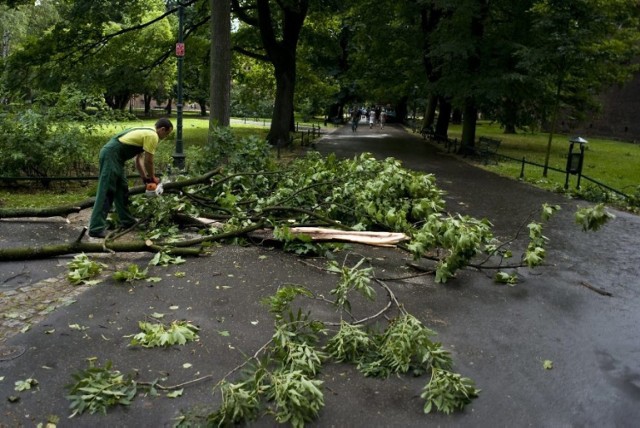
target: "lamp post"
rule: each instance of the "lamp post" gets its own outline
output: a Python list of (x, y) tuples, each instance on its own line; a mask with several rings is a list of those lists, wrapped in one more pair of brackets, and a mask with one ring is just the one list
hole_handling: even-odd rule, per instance
[(182, 137), (183, 123), (183, 66), (185, 51), (183, 39), (184, 10), (184, 6), (181, 1), (178, 4), (178, 19), (179, 23), (178, 30), (178, 38), (175, 52), (177, 59), (177, 116), (176, 135), (175, 152), (173, 156), (174, 161), (173, 166), (179, 170), (183, 170), (185, 165), (185, 156), (183, 152), (183, 141)]
[[(567, 187), (568, 189), (569, 174), (575, 175), (577, 174), (578, 176), (576, 188), (580, 189), (580, 179), (581, 179), (585, 148), (588, 141), (578, 136), (577, 136), (570, 139), (569, 153), (568, 155), (566, 169), (566, 178), (564, 187), (566, 191)], [(573, 153), (574, 147), (575, 144), (579, 144), (580, 149), (580, 153)]]

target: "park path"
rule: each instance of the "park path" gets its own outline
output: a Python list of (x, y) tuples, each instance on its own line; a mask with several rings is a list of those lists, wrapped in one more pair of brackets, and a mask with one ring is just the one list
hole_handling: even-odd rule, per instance
[[(419, 393), (428, 380), (423, 377), (392, 377), (384, 381), (362, 377), (354, 368), (334, 363), (323, 368), (326, 407), (312, 427), (418, 427), (429, 425), (448, 427), (546, 427), (569, 426), (632, 427), (640, 420), (640, 217), (613, 210), (617, 217), (597, 233), (583, 233), (573, 222), (572, 213), (579, 202), (519, 182), (498, 177), (450, 154), (393, 124), (381, 130), (362, 127), (354, 134), (348, 126), (335, 128), (315, 144), (319, 151), (349, 157), (367, 151), (380, 158), (396, 157), (407, 167), (435, 174), (439, 186), (446, 191), (447, 210), (489, 219), (500, 238), (512, 238), (544, 201), (563, 206), (544, 229), (549, 240), (547, 264), (532, 271), (520, 269), (520, 283), (513, 287), (494, 284), (489, 275), (467, 268), (445, 285), (434, 284), (432, 276), (407, 275), (407, 254), (397, 250), (356, 246), (353, 251), (368, 257), (378, 277), (411, 278), (387, 282), (407, 311), (438, 332), (437, 340), (453, 354), (454, 370), (474, 380), (482, 392), (462, 413), (423, 415)], [(210, 256), (190, 259), (182, 265), (151, 269), (151, 275), (163, 278), (159, 283), (117, 285), (106, 272), (103, 282), (74, 295), (70, 302), (42, 315), (42, 321), (0, 343), (19, 352), (0, 361), (0, 427), (35, 426), (54, 414), (60, 418), (60, 426), (88, 427), (173, 426), (181, 410), (212, 406), (211, 385), (239, 364), (244, 355), (253, 355), (273, 334), (273, 320), (260, 302), (283, 284), (301, 284), (327, 296), (336, 284), (336, 277), (289, 254), (262, 247), (226, 246), (216, 248)], [(160, 380), (172, 386), (209, 374), (210, 380), (191, 384), (179, 398), (140, 396), (130, 406), (113, 409), (105, 415), (81, 415), (69, 421), (65, 387), (71, 380), (71, 375), (87, 367), (87, 358), (110, 361), (125, 374), (135, 371), (138, 381)], [(128, 336), (137, 331), (137, 323), (156, 311), (166, 315), (166, 319), (188, 319), (202, 328), (199, 342), (182, 347), (157, 350), (129, 346)], [(0, 221), (0, 246), (18, 246), (75, 239), (82, 222), (52, 220), (48, 222)], [(25, 263), (0, 263), (0, 283), (31, 296), (32, 288), (53, 277), (61, 279), (68, 257)], [(337, 317), (335, 310), (315, 300), (306, 307), (316, 316)], [(35, 378), (39, 383), (37, 390), (16, 393), (14, 381)], [(111, 265), (130, 263), (130, 256), (114, 254), (101, 258)], [(253, 426), (274, 426), (273, 420), (264, 417)], [(606, 290), (611, 296), (598, 295), (584, 283)], [(542, 366), (547, 360), (554, 364), (550, 371)], [(6, 397), (18, 395), (19, 402), (9, 402)], [(522, 237), (515, 240), (516, 247), (525, 245)]]
[[(465, 369), (469, 369), (494, 401), (488, 404), (497, 414), (513, 412), (514, 421), (499, 426), (524, 426), (518, 422), (518, 404), (527, 407), (527, 425), (544, 426), (635, 426), (640, 416), (640, 330), (640, 216), (611, 209), (617, 218), (598, 231), (585, 233), (574, 223), (575, 208), (589, 204), (539, 189), (525, 183), (497, 176), (453, 154), (447, 154), (443, 147), (425, 142), (419, 134), (414, 134), (397, 125), (390, 125), (381, 130), (360, 126), (355, 134), (347, 125), (324, 137), (317, 145), (319, 151), (345, 157), (371, 152), (379, 159), (391, 157), (401, 160), (406, 168), (435, 174), (437, 185), (446, 192), (447, 210), (489, 219), (493, 223), (495, 235), (504, 240), (514, 237), (518, 230), (532, 220), (539, 220), (539, 209), (542, 203), (559, 204), (563, 209), (545, 226), (544, 235), (549, 238), (547, 265), (531, 271), (520, 271), (521, 283), (514, 287), (501, 288), (488, 282), (479, 287), (477, 282), (463, 275), (443, 293), (435, 293), (430, 303), (435, 318), (449, 320), (446, 326), (437, 328), (443, 343), (453, 343), (457, 352), (468, 357)], [(542, 367), (542, 360), (554, 361), (554, 369), (546, 372)], [(612, 293), (611, 297), (595, 293), (588, 285)], [(521, 239), (514, 244), (522, 247), (527, 244)]]

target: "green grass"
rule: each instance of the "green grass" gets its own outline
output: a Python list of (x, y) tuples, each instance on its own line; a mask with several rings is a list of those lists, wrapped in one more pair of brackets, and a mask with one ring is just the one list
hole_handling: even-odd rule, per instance
[[(589, 141), (585, 150), (583, 176), (587, 176), (617, 190), (627, 194), (634, 194), (640, 185), (640, 145), (631, 143), (582, 136)], [(502, 140), (498, 153), (520, 160), (524, 157), (527, 161), (544, 165), (548, 141), (548, 133), (532, 133), (504, 134), (499, 125), (481, 122), (477, 126), (476, 137), (485, 136)], [(548, 177), (543, 177), (543, 168), (526, 164), (524, 171), (525, 179), (541, 187), (550, 189), (564, 185), (566, 174), (549, 170)], [(569, 140), (573, 135), (556, 134), (553, 138), (548, 166), (564, 171), (570, 146)], [(490, 165), (486, 168), (499, 174), (513, 178), (519, 178), (521, 170), (521, 162), (501, 161), (498, 166)], [(450, 129), (450, 138), (461, 138), (461, 126), (454, 125)], [(570, 186), (576, 187), (576, 176), (570, 176)], [(587, 186), (590, 182), (583, 177), (581, 187)], [(574, 151), (579, 150), (576, 144)]]

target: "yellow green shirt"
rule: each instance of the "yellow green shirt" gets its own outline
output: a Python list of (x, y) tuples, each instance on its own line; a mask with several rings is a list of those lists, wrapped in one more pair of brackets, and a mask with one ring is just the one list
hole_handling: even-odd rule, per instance
[(154, 155), (159, 142), (159, 138), (154, 128), (137, 128), (128, 132), (124, 135), (118, 138), (121, 143), (131, 145), (142, 147), (144, 151)]

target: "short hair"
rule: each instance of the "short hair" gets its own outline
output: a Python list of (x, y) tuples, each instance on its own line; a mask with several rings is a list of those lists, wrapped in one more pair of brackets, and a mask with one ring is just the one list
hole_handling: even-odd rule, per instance
[(155, 129), (163, 128), (172, 129), (173, 129), (173, 125), (171, 121), (169, 119), (165, 118), (161, 118), (157, 120), (155, 124)]

